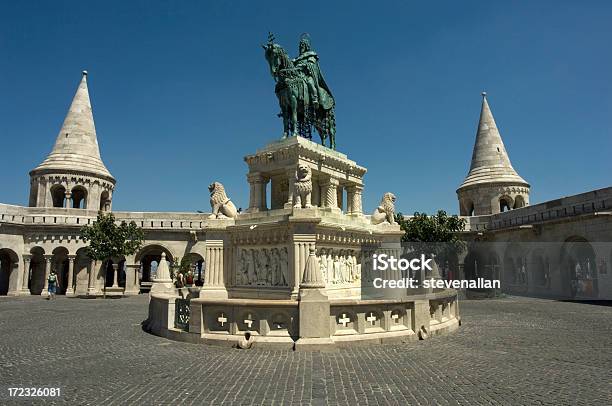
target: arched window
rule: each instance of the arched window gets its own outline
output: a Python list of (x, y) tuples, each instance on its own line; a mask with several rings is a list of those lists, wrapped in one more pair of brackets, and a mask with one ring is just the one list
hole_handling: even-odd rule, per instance
[(77, 186), (72, 189), (71, 195), (72, 197), (72, 207), (74, 208), (87, 209), (87, 190), (81, 186)]
[(523, 196), (518, 195), (520, 196), (516, 196), (513, 208), (515, 209), (524, 207), (525, 205), (525, 201), (523, 197)]
[(109, 205), (110, 203), (109, 192), (105, 190), (105, 191), (102, 192), (100, 199), (100, 205), (99, 210), (104, 211), (106, 211), (110, 209)]
[(503, 212), (511, 210), (511, 206), (512, 207), (509, 199), (505, 197), (501, 197), (499, 201), (500, 207), (500, 212)]
[(50, 188), (53, 207), (64, 207), (65, 197), (65, 192), (66, 192), (65, 188), (61, 185), (55, 185)]
[(468, 199), (461, 202), (460, 213), (463, 216), (473, 216), (474, 214), (474, 203), (470, 200)]

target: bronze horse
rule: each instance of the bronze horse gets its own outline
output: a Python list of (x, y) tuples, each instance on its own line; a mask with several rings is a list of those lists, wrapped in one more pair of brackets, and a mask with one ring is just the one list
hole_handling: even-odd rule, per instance
[(305, 73), (300, 67), (296, 67), (284, 49), (279, 45), (270, 40), (267, 45), (262, 45), (265, 51), (265, 57), (269, 64), (271, 74), (276, 81), (275, 92), (278, 98), (284, 127), (283, 138), (300, 135), (307, 138), (311, 138), (311, 126), (315, 127), (320, 136), (322, 145), (326, 144), (325, 140), (329, 138), (329, 147), (335, 150), (335, 122), (334, 105), (326, 106), (318, 103), (317, 91)]

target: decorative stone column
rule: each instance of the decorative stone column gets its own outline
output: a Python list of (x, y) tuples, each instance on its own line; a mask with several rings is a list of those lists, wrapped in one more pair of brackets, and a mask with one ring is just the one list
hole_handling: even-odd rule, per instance
[(46, 255), (44, 256), (45, 260), (45, 271), (44, 284), (43, 289), (41, 293), (42, 296), (47, 296), (49, 295), (48, 290), (48, 279), (50, 274), (53, 255)]
[(340, 185), (341, 186), (337, 186), (337, 205), (341, 212), (343, 207), (344, 203), (343, 198), (344, 195), (343, 190), (344, 192), (344, 187)]
[(321, 189), (321, 207), (327, 208), (332, 211), (339, 212), (341, 211), (338, 205), (338, 192), (339, 180), (331, 177), (330, 178), (324, 179), (320, 181)]
[(68, 278), (67, 285), (66, 296), (74, 296), (75, 293), (74, 288), (74, 264), (76, 257), (76, 255), (68, 255), (69, 266), (68, 273)]
[(257, 212), (267, 210), (267, 202), (266, 191), (267, 179), (259, 173), (252, 173), (247, 175), (247, 179), (249, 183), (250, 187), (250, 196), (248, 212)]
[(23, 256), (22, 254), (24, 266), (22, 277), (22, 285), (20, 291), (20, 295), (29, 295), (31, 294), (29, 288), (28, 289), (29, 276), (31, 260), (32, 255), (28, 254), (24, 254)]
[(119, 271), (118, 267), (119, 265), (116, 260), (114, 260), (112, 265), (113, 273), (113, 283), (112, 288), (118, 288), (118, 277)]
[(206, 240), (205, 258), (206, 268), (204, 275), (204, 287), (201, 289), (207, 291), (202, 293), (207, 297), (222, 298), (227, 298), (227, 291), (225, 286), (224, 273), (224, 240), (217, 239)]
[(354, 215), (363, 215), (362, 204), (362, 196), (363, 186), (359, 185), (352, 185), (347, 188), (347, 214)]
[(68, 190), (69, 186), (68, 184), (67, 187), (65, 194), (64, 208), (70, 208), (71, 191), (69, 189)]
[(139, 283), (139, 274), (140, 264), (133, 264), (129, 265), (126, 265), (126, 283), (124, 295), (134, 295), (138, 294), (140, 290)]
[(88, 268), (89, 271), (88, 276), (88, 284), (87, 295), (90, 296), (95, 296), (97, 292), (96, 285), (96, 273), (98, 269), (98, 264), (99, 264), (97, 260), (92, 260), (89, 265)]

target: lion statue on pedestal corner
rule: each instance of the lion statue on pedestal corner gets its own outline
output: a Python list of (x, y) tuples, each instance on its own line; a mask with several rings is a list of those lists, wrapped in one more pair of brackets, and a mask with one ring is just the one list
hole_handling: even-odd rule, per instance
[(312, 176), (311, 169), (307, 165), (303, 164), (299, 164), (296, 172), (296, 176), (294, 184), (294, 208), (308, 208), (312, 207), (311, 203), (312, 185)]
[(238, 214), (237, 210), (235, 206), (228, 197), (222, 184), (218, 182), (214, 182), (207, 187), (210, 193), (210, 202), (212, 209), (212, 213), (209, 217), (209, 219), (224, 218), (236, 218)]
[(371, 217), (371, 224), (376, 225), (381, 224), (387, 222), (392, 225), (398, 224), (395, 221), (395, 204), (396, 198), (393, 193), (388, 192), (384, 194), (380, 204), (373, 213)]

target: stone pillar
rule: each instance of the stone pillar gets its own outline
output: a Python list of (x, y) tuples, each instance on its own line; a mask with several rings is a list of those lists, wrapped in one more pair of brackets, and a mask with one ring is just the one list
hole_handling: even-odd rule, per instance
[(9, 270), (9, 283), (8, 287), (7, 296), (16, 296), (20, 294), (21, 290), (20, 276), (19, 269), (19, 261), (9, 264), (12, 269)]
[(22, 277), (22, 283), (20, 291), (20, 295), (31, 295), (30, 291), (28, 287), (31, 258), (32, 256), (28, 254), (24, 254), (23, 256), (22, 254), (24, 266)]
[(267, 206), (266, 189), (267, 181), (259, 172), (253, 173), (247, 175), (247, 179), (249, 183), (250, 187), (250, 195), (248, 212), (257, 212), (267, 210)]
[(66, 296), (74, 296), (75, 293), (74, 288), (74, 264), (76, 257), (75, 255), (68, 255), (69, 266), (68, 273)]
[(98, 264), (99, 264), (97, 260), (92, 260), (89, 265), (88, 268), (89, 272), (88, 277), (88, 285), (87, 294), (88, 296), (97, 294), (96, 283), (96, 274), (98, 270)]
[(270, 180), (266, 178), (262, 178), (262, 182), (260, 188), (261, 193), (260, 210), (263, 211), (268, 210), (267, 201), (267, 185), (269, 181)]
[(359, 185), (352, 185), (347, 188), (347, 214), (354, 215), (359, 215), (363, 214), (362, 205), (362, 196), (363, 186)]
[(224, 271), (224, 240), (213, 240), (206, 240), (205, 260), (206, 264), (206, 271), (204, 275), (204, 285), (202, 289), (204, 297), (227, 298), (227, 291), (225, 286)]
[(308, 248), (308, 255), (306, 259), (303, 275), (300, 285), (299, 296), (299, 338), (296, 343), (296, 350), (308, 349), (312, 346), (324, 344), (332, 344), (330, 324), (329, 320), (330, 316), (330, 303), (328, 298), (325, 294), (325, 283), (323, 280), (319, 266), (319, 262), (315, 255), (315, 247), (313, 242)]
[(320, 181), (321, 187), (321, 206), (329, 209), (332, 211), (340, 212), (338, 205), (338, 188), (339, 184), (339, 180), (331, 177)]
[(45, 255), (45, 269), (44, 284), (43, 289), (41, 293), (42, 296), (47, 296), (49, 295), (48, 290), (48, 279), (50, 274), (53, 255)]
[(70, 202), (71, 196), (71, 192), (68, 188), (69, 188), (69, 185), (67, 185), (67, 187), (65, 194), (64, 208), (70, 208), (71, 200)]
[(118, 288), (118, 275), (119, 271), (118, 266), (120, 265), (116, 262), (118, 261), (113, 261), (112, 267), (113, 271), (113, 282), (112, 287), (114, 288)]
[(280, 175), (276, 175), (271, 178), (271, 205), (270, 209), (282, 209), (287, 201), (288, 191), (288, 179), (282, 174)]
[(343, 199), (343, 193), (344, 189), (343, 186), (338, 186), (337, 189), (337, 206), (342, 212), (343, 204), (344, 204)]
[(133, 264), (129, 265), (126, 265), (126, 283), (124, 295), (134, 295), (138, 294), (140, 290), (139, 283), (139, 272), (140, 264)]
[(293, 208), (294, 194), (295, 183), (296, 177), (296, 173), (295, 169), (290, 169), (287, 171), (288, 185), (288, 194), (287, 201), (284, 206), (285, 209), (289, 208), (289, 209)]

